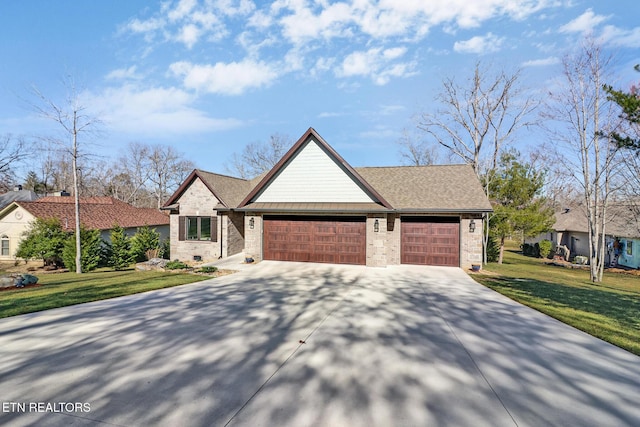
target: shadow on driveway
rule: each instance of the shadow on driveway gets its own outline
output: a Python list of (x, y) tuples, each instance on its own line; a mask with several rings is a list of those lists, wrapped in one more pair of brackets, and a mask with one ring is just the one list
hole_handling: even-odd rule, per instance
[(0, 320), (0, 402), (89, 402), (90, 413), (0, 412), (1, 425), (160, 425), (177, 425), (406, 426), (591, 425), (639, 425), (640, 359), (505, 298), (473, 282), (460, 269), (399, 266), (380, 269), (351, 266), (263, 262), (246, 271), (195, 284)]

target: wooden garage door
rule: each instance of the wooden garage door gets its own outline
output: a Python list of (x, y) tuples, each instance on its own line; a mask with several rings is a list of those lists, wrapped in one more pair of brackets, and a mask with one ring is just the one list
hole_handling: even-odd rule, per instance
[(341, 264), (359, 264), (364, 265), (366, 261), (366, 229), (365, 218), (323, 217), (271, 217), (267, 216), (264, 220), (263, 249), (263, 258), (268, 260), (332, 263)]
[(431, 217), (427, 218), (419, 217), (409, 218), (402, 218), (401, 227), (401, 263), (406, 264), (433, 265), (438, 266), (459, 266), (459, 218), (439, 217)]

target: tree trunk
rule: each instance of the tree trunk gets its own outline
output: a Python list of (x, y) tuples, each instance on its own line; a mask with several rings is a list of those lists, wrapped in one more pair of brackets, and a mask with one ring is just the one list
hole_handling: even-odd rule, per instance
[(81, 255), (80, 216), (79, 186), (78, 179), (78, 171), (77, 160), (78, 156), (77, 139), (77, 126), (76, 128), (77, 118), (76, 113), (74, 110), (73, 133), (73, 144), (72, 163), (73, 171), (74, 191), (75, 213), (75, 240), (76, 254), (75, 258), (76, 268), (76, 274), (82, 274)]
[(500, 244), (498, 260), (498, 264), (502, 264), (503, 262), (503, 257), (505, 242), (505, 237), (503, 236), (501, 236), (500, 240)]

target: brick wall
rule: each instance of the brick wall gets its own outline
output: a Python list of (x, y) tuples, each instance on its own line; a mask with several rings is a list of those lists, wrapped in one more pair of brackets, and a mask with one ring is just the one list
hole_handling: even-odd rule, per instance
[(218, 204), (218, 200), (204, 184), (200, 179), (196, 179), (187, 189), (177, 201), (180, 206), (180, 213), (170, 215), (170, 232), (171, 258), (186, 261), (191, 261), (195, 255), (201, 256), (203, 261), (213, 261), (219, 258), (221, 254), (221, 246), (220, 242), (222, 227), (223, 217), (218, 217), (218, 241), (179, 241), (178, 237), (179, 229), (179, 216), (216, 216), (217, 212), (213, 208)]
[[(244, 240), (244, 251), (245, 257), (252, 257), (257, 262), (262, 260), (262, 233), (263, 223), (262, 216), (246, 214), (244, 218), (244, 225), (245, 229)], [(250, 229), (250, 219), (254, 218), (254, 228)]]
[(385, 243), (387, 247), (387, 265), (398, 265), (401, 263), (400, 250), (401, 252), (400, 216), (396, 214), (388, 214), (386, 225), (387, 225), (386, 242)]
[[(386, 246), (387, 224), (387, 219), (385, 215), (368, 215), (366, 222), (366, 265), (373, 267), (386, 267), (387, 263), (387, 250)], [(374, 227), (375, 221), (378, 221), (378, 232), (375, 231)]]
[[(483, 255), (482, 233), (483, 223), (482, 218), (463, 217), (461, 219), (461, 257), (460, 261), (462, 269), (470, 269), (473, 264), (477, 264), (482, 265)], [(469, 225), (472, 218), (475, 223), (475, 230), (472, 234), (469, 230)]]

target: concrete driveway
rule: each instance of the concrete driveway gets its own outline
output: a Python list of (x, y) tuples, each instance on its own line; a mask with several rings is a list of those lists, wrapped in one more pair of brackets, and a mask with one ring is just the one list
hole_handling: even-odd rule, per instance
[(263, 262), (250, 269), (206, 282), (0, 320), (0, 425), (253, 426), (636, 426), (640, 425), (640, 358), (504, 298), (474, 282), (460, 269), (401, 266), (378, 268), (291, 263)]

